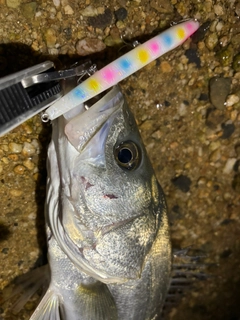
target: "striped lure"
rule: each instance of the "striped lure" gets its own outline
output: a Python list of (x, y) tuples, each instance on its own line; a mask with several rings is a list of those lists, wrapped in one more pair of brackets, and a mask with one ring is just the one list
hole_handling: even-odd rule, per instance
[(113, 86), (127, 77), (145, 66), (165, 53), (180, 45), (199, 28), (199, 23), (193, 20), (189, 20), (173, 26), (157, 36), (138, 46), (132, 50), (109, 64), (95, 73), (76, 87), (66, 95), (47, 109), (44, 116), (51, 120), (56, 118), (80, 104), (88, 100)]

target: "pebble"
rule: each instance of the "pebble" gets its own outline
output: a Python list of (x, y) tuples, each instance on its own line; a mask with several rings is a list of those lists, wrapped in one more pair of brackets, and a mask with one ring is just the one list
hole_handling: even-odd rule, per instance
[(207, 114), (206, 125), (210, 128), (214, 130), (216, 130), (224, 120), (225, 118), (223, 111), (216, 109), (210, 109)]
[(57, 7), (61, 6), (60, 5), (60, 0), (53, 0), (53, 4)]
[(226, 99), (230, 92), (231, 86), (231, 78), (227, 77), (215, 77), (211, 78), (209, 83), (210, 97), (211, 103), (218, 109), (222, 110), (226, 107), (225, 106)]
[(219, 140), (215, 140), (217, 141), (212, 141), (209, 145), (209, 149), (212, 151), (214, 151), (218, 149), (219, 147), (220, 149), (221, 143)]
[(198, 185), (201, 186), (206, 185), (207, 180), (206, 177), (199, 177), (198, 181), (197, 182)]
[(220, 160), (221, 156), (221, 152), (219, 148), (217, 149), (211, 153), (210, 157), (209, 158), (210, 162), (211, 162), (215, 163)]
[(34, 164), (30, 159), (26, 159), (28, 160), (23, 161), (23, 164), (27, 169), (32, 170), (34, 169)]
[(14, 9), (20, 6), (21, 1), (19, 0), (6, 0), (6, 4), (9, 8), (13, 8)]
[(156, 10), (160, 13), (172, 13), (173, 11), (173, 7), (170, 0), (151, 0), (150, 2), (150, 6)]
[(64, 8), (64, 13), (67, 15), (72, 15), (74, 12), (71, 6), (70, 5), (66, 5)]
[(212, 33), (210, 33), (206, 38), (205, 43), (206, 47), (210, 50), (213, 50), (218, 43), (218, 37), (216, 32)]
[(23, 147), (22, 144), (18, 144), (13, 142), (10, 142), (8, 146), (9, 146), (9, 151), (15, 153), (19, 153), (21, 152)]
[(97, 52), (103, 51), (106, 47), (106, 45), (100, 39), (92, 38), (87, 38), (77, 41), (76, 46), (76, 50), (78, 55), (84, 56)]
[(186, 104), (184, 103), (180, 103), (178, 109), (178, 114), (181, 116), (183, 116), (187, 114), (188, 109)]
[(22, 153), (25, 157), (28, 157), (34, 155), (36, 153), (36, 149), (34, 145), (33, 144), (28, 142), (24, 142), (23, 146)]
[(123, 20), (127, 18), (127, 14), (128, 14), (127, 10), (123, 7), (122, 7), (118, 9), (114, 12), (114, 14), (117, 20)]
[(22, 195), (23, 191), (19, 189), (11, 189), (10, 191), (10, 195), (12, 195), (14, 197), (18, 197)]
[(229, 158), (226, 163), (224, 168), (223, 171), (224, 174), (230, 174), (233, 170), (234, 165), (237, 160), (236, 158)]
[(221, 135), (221, 139), (226, 139), (230, 138), (233, 133), (235, 130), (235, 126), (234, 124), (229, 122), (230, 123), (223, 123), (222, 126), (223, 134)]
[(227, 98), (226, 102), (226, 106), (232, 106), (237, 103), (238, 103), (240, 99), (239, 98), (236, 94), (231, 94), (233, 95), (229, 95)]
[(45, 40), (48, 48), (51, 48), (55, 46), (57, 39), (55, 31), (53, 28), (48, 28), (45, 32), (44, 37), (45, 35)]
[(221, 5), (217, 4), (218, 5), (214, 5), (214, 8), (213, 6), (215, 14), (219, 16), (223, 15), (224, 13), (223, 7)]
[(190, 178), (184, 175), (181, 175), (171, 180), (175, 187), (176, 187), (182, 191), (186, 193), (187, 192), (190, 190), (191, 183), (192, 183)]
[(37, 5), (37, 3), (35, 2), (30, 2), (28, 3), (22, 4), (21, 9), (21, 11), (23, 15), (26, 19), (31, 19), (35, 16)]
[(98, 15), (98, 10), (92, 6), (90, 5), (88, 6), (84, 9), (85, 10), (80, 11), (81, 15), (85, 17), (92, 17)]
[(9, 154), (8, 157), (9, 159), (16, 162), (17, 160), (18, 162), (18, 158), (19, 158), (17, 154)]
[(15, 173), (20, 175), (24, 174), (25, 168), (23, 165), (18, 165), (14, 167), (14, 171)]
[(217, 57), (218, 57), (222, 65), (222, 66), (227, 67), (225, 66), (230, 66), (233, 60), (234, 52), (232, 45), (229, 45), (225, 48), (224, 48), (217, 53)]
[(170, 64), (168, 64), (170, 63), (166, 61), (162, 61), (160, 65), (161, 71), (164, 73), (170, 73), (172, 70), (172, 68)]
[(114, 38), (110, 35), (104, 39), (104, 44), (109, 47), (113, 47), (114, 46), (122, 43), (122, 39), (120, 37), (118, 38)]

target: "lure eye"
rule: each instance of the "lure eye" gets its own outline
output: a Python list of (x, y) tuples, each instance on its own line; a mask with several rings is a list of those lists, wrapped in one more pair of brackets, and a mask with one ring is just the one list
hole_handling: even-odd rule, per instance
[(114, 155), (117, 163), (120, 167), (128, 170), (132, 170), (136, 169), (139, 165), (141, 160), (141, 155), (140, 151), (138, 147), (134, 142), (130, 141), (126, 141), (121, 143), (114, 149)]

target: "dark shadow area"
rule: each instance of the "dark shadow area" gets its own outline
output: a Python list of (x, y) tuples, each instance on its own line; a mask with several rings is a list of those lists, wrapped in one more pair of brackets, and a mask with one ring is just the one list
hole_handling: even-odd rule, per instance
[(0, 224), (0, 241), (6, 240), (10, 235), (11, 231), (10, 233), (9, 227), (1, 223)]

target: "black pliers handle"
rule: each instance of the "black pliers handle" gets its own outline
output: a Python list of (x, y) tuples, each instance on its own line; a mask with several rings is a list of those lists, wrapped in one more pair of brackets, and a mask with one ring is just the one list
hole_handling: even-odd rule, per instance
[(46, 108), (55, 101), (63, 96), (63, 91), (60, 80), (68, 78), (81, 77), (88, 73), (94, 67), (90, 60), (82, 64), (77, 64), (71, 69), (59, 71), (55, 71), (54, 67), (54, 63), (50, 61), (47, 61), (34, 66), (15, 73), (0, 79), (0, 136), (5, 134), (25, 121)]

